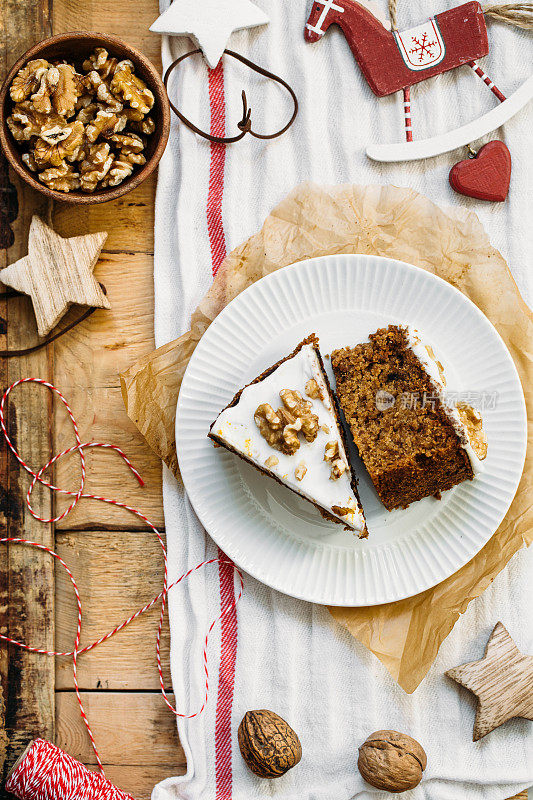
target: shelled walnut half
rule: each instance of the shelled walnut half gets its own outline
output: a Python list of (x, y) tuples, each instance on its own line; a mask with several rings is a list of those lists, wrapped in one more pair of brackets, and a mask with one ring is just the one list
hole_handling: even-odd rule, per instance
[(83, 61), (80, 72), (72, 64), (38, 59), (31, 61), (17, 73), (10, 87), (10, 95), (14, 104), (7, 123), (13, 137), (21, 146), (23, 163), (46, 185), (55, 190), (68, 192), (77, 189), (90, 193), (100, 189), (118, 186), (138, 167), (146, 163), (145, 149), (148, 137), (155, 132), (155, 122), (148, 114), (154, 106), (154, 96), (143, 80), (136, 75), (133, 63), (128, 60), (120, 61), (101, 46)]

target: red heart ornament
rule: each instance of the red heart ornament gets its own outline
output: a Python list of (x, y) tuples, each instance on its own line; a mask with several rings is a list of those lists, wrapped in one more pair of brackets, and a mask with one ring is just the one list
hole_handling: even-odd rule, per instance
[(511, 156), (508, 148), (502, 141), (494, 140), (483, 146), (474, 158), (463, 160), (454, 165), (449, 174), (449, 181), (454, 190), (464, 195), (478, 199), (492, 201), (504, 201), (508, 195), (511, 173)]

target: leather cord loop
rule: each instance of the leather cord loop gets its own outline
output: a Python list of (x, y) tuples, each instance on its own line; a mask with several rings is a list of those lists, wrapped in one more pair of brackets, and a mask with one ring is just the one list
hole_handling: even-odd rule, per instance
[[(234, 136), (226, 137), (215, 136), (202, 130), (186, 117), (176, 106), (169, 97), (169, 103), (171, 108), (183, 124), (200, 136), (213, 143), (226, 144), (231, 144), (239, 141), (248, 133), (255, 138), (263, 140), (268, 140), (276, 138), (284, 134), (293, 123), (298, 113), (298, 101), (294, 90), (284, 79), (256, 64), (240, 54), (226, 48), (223, 53), (239, 61), (252, 70), (267, 78), (280, 84), (289, 92), (294, 104), (292, 116), (285, 126), (272, 134), (262, 134), (253, 130), (251, 120), (251, 110), (248, 106), (245, 90), (242, 91), (243, 115), (237, 126), (240, 132)], [(200, 48), (186, 53), (175, 60), (167, 69), (163, 81), (168, 94), (168, 82), (171, 74), (180, 63), (191, 56), (200, 53)]]

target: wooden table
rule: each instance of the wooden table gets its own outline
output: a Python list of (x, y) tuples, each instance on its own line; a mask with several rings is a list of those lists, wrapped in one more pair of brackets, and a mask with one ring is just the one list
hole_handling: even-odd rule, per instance
[[(162, 530), (161, 465), (125, 414), (117, 374), (153, 347), (153, 219), (155, 178), (116, 202), (90, 207), (49, 206), (17, 181), (20, 211), (15, 227), (16, 243), (8, 253), (0, 250), (0, 267), (26, 254), (27, 233), (32, 214), (50, 215), (57, 231), (64, 237), (107, 229), (109, 236), (95, 274), (106, 286), (113, 310), (99, 311), (64, 338), (32, 356), (0, 362), (0, 387), (5, 387), (20, 377), (42, 377), (55, 383), (67, 397), (79, 422), (82, 440), (109, 441), (122, 447), (147, 481), (141, 489), (117, 456), (101, 451), (88, 452), (88, 491), (123, 500), (144, 512)], [(127, 512), (97, 502), (83, 501), (73, 513), (55, 525), (43, 525), (32, 518), (23, 503), (29, 480), (2, 444), (0, 448), (0, 524), (10, 537), (22, 536), (54, 547), (75, 572), (84, 604), (84, 642), (92, 641), (160, 591), (162, 579), (161, 551), (154, 535)], [(148, 798), (156, 781), (185, 772), (185, 759), (176, 734), (175, 719), (161, 699), (155, 660), (155, 642), (158, 614), (154, 609), (115, 638), (79, 659), (79, 682), (107, 774), (115, 784), (139, 798)], [(42, 735), (90, 766), (96, 764), (74, 695), (70, 660), (39, 657), (1, 646), (0, 651), (0, 732), (4, 724), (8, 738), (4, 774), (30, 739)], [(158, 13), (158, 0), (144, 0), (132, 9), (131, 0), (0, 0), (3, 73), (31, 45), (49, 35), (71, 30), (95, 30), (116, 34), (139, 48), (160, 66), (160, 39), (147, 30)], [(12, 546), (0, 557), (0, 631), (50, 649), (70, 650), (74, 638), (76, 613), (73, 593), (65, 572), (36, 551)], [(50, 455), (73, 444), (71, 424), (62, 408), (53, 407), (46, 389), (20, 386), (10, 401), (9, 426), (26, 461), (40, 467)], [(0, 348), (18, 349), (36, 342), (36, 331), (29, 300), (20, 297), (0, 304)], [(79, 476), (77, 459), (59, 461), (54, 480), (61, 487), (76, 488)], [(35, 505), (42, 515), (56, 515), (64, 506), (45, 491), (35, 490)], [(168, 627), (161, 642), (166, 684), (170, 688)], [(3, 760), (0, 734), (0, 770)]]
[[(153, 347), (153, 238), (154, 178), (116, 202), (90, 207), (50, 206), (17, 181), (20, 211), (15, 227), (16, 242), (9, 252), (0, 251), (0, 267), (26, 254), (28, 228), (32, 213), (51, 214), (55, 229), (65, 237), (104, 229), (110, 234), (95, 274), (106, 286), (113, 310), (98, 312), (60, 341), (35, 355), (0, 362), (0, 387), (4, 387), (20, 377), (36, 376), (53, 381), (64, 392), (80, 425), (82, 440), (110, 441), (124, 449), (147, 482), (142, 489), (115, 453), (88, 452), (88, 490), (120, 499), (140, 509), (162, 529), (161, 465), (125, 414), (117, 374)], [(84, 641), (92, 641), (160, 591), (162, 579), (162, 556), (155, 536), (132, 515), (102, 503), (86, 501), (57, 525), (44, 525), (32, 519), (23, 502), (29, 478), (0, 445), (0, 530), (6, 527), (8, 537), (22, 536), (53, 546), (75, 572), (84, 604)], [(79, 677), (83, 698), (109, 779), (138, 798), (148, 798), (156, 781), (185, 771), (185, 759), (177, 737), (175, 719), (162, 701), (154, 658), (158, 612), (154, 609), (117, 637), (79, 660)], [(4, 773), (30, 738), (45, 736), (88, 765), (95, 763), (74, 695), (70, 660), (32, 656), (0, 645), (0, 731), (5, 723), (9, 740)], [(158, 14), (158, 0), (136, 2), (133, 14), (131, 0), (0, 0), (3, 76), (15, 59), (34, 43), (50, 35), (72, 30), (102, 31), (118, 35), (142, 50), (160, 67), (160, 38), (147, 30)], [(52, 649), (70, 650), (75, 632), (75, 602), (66, 573), (36, 551), (14, 546), (0, 556), (0, 631)], [(9, 423), (24, 457), (33, 465), (42, 466), (53, 453), (73, 444), (71, 424), (61, 407), (52, 408), (47, 390), (25, 385), (11, 395)], [(0, 311), (0, 348), (16, 349), (36, 342), (36, 331), (29, 300), (22, 298), (5, 301)], [(57, 485), (74, 489), (80, 477), (77, 458), (58, 463), (55, 476)], [(36, 491), (36, 508), (45, 515), (64, 507), (45, 491)], [(161, 643), (166, 681), (170, 688), (168, 628)], [(0, 771), (2, 766), (2, 739), (0, 735)]]

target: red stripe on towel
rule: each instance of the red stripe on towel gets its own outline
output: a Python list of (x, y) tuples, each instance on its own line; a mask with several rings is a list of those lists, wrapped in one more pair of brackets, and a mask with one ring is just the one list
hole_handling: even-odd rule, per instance
[[(226, 247), (222, 216), (222, 203), (224, 183), (225, 149), (225, 144), (210, 143), (210, 164), (209, 185), (206, 214), (207, 218), (208, 233), (211, 250), (213, 275), (215, 275), (226, 255)], [(225, 136), (225, 107), (224, 78), (222, 62), (221, 60), (215, 69), (209, 71), (210, 131), (211, 135), (218, 136)]]
[[(232, 711), (237, 650), (237, 616), (233, 610), (222, 618), (221, 627), (221, 647), (215, 729), (215, 762), (216, 800), (232, 800)], [(222, 205), (224, 185), (225, 145), (210, 143), (210, 163), (209, 186), (206, 213), (212, 263), (212, 271), (215, 276), (226, 255), (226, 246), (222, 215)], [(225, 100), (223, 67), (221, 61), (215, 69), (209, 71), (210, 131), (212, 135), (225, 136)], [(229, 565), (219, 564), (219, 583), (221, 608), (225, 608), (234, 596), (234, 579), (233, 568)]]

